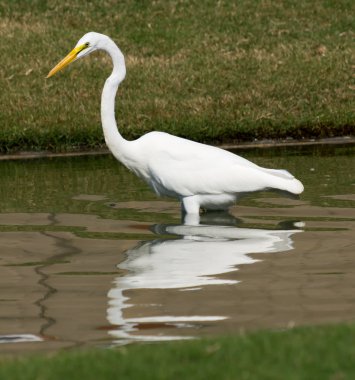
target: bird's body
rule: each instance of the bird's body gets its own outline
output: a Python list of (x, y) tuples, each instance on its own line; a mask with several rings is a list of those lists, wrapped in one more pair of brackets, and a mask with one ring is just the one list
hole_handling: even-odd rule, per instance
[(104, 50), (110, 54), (113, 62), (113, 71), (105, 83), (101, 100), (101, 118), (106, 143), (114, 156), (128, 168), (148, 183), (157, 194), (178, 198), (182, 203), (183, 211), (189, 214), (198, 214), (200, 207), (207, 209), (226, 209), (236, 201), (239, 194), (269, 189), (276, 189), (285, 191), (295, 194), (300, 194), (303, 190), (302, 183), (285, 170), (276, 170), (263, 168), (239, 156), (225, 150), (215, 147), (191, 141), (162, 132), (151, 132), (133, 141), (127, 141), (122, 137), (117, 128), (114, 109), (116, 92), (126, 73), (124, 57), (117, 45), (107, 36), (91, 32), (82, 37), (73, 51), (58, 64), (47, 76), (51, 76), (69, 63), (98, 49)]
[(121, 150), (116, 151), (113, 145), (111, 149), (112, 153), (137, 175), (145, 180), (154, 190), (158, 195), (176, 197), (182, 201), (184, 209), (187, 213), (197, 213), (200, 207), (207, 209), (225, 209), (237, 200), (238, 194), (273, 188), (295, 193), (300, 191), (299, 181), (286, 171), (267, 169), (260, 167), (241, 157), (219, 148), (198, 143), (161, 132), (151, 132), (130, 143), (130, 150), (128, 156), (121, 155)]

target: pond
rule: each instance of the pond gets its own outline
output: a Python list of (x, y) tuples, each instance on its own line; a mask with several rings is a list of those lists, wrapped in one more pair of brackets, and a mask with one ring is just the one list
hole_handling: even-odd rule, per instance
[(200, 225), (189, 226), (181, 224), (179, 204), (175, 200), (157, 198), (146, 185), (108, 155), (12, 161), (0, 161), (0, 352), (12, 354), (89, 346), (108, 347), (134, 342), (150, 342), (232, 334), (255, 329), (286, 329), (294, 326), (355, 321), (355, 238), (354, 187), (355, 145), (340, 145), (241, 150), (237, 153), (265, 167), (286, 168), (303, 182), (306, 190), (299, 199), (291, 199), (265, 192), (244, 197), (229, 213), (213, 213), (202, 215)]

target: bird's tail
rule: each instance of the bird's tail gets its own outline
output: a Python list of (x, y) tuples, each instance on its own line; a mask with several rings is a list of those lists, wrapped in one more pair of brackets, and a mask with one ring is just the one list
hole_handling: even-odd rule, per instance
[(269, 188), (277, 189), (289, 192), (296, 195), (300, 194), (304, 191), (304, 187), (302, 183), (287, 171), (285, 170), (265, 169), (269, 176), (268, 181), (270, 184)]

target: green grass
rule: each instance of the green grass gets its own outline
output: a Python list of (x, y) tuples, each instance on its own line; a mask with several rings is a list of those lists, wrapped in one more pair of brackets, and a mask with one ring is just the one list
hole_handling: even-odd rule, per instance
[(0, 152), (23, 150), (48, 150), (57, 151), (98, 148), (104, 144), (100, 123), (99, 110), (100, 94), (104, 80), (110, 70), (109, 59), (100, 53), (73, 64), (71, 68), (49, 80), (44, 79), (49, 70), (70, 50), (85, 32), (93, 30), (110, 35), (120, 46), (126, 57), (128, 76), (120, 89), (117, 104), (117, 116), (124, 137), (133, 139), (150, 130), (162, 130), (201, 141), (217, 143), (268, 138), (280, 138), (327, 137), (354, 133), (354, 49), (353, 44), (355, 3), (350, 0), (330, 1), (312, 1), (308, 0), (275, 2), (266, 0), (220, 1), (116, 1), (108, 0), (84, 2), (78, 0), (49, 2), (44, 0), (0, 0), (0, 53), (2, 60), (0, 71), (0, 99), (2, 106), (0, 112)]
[(299, 328), (282, 332), (260, 332), (233, 337), (183, 342), (133, 345), (116, 349), (67, 352), (62, 352), (50, 357), (36, 356), (11, 360), (1, 360), (0, 365), (0, 378), (14, 380), (21, 379), (32, 380), (53, 379), (76, 379), (180, 379), (228, 379), (249, 380), (262, 379), (279, 380), (322, 379), (342, 380), (355, 378), (355, 348), (354, 343), (355, 327), (346, 325), (323, 327)]

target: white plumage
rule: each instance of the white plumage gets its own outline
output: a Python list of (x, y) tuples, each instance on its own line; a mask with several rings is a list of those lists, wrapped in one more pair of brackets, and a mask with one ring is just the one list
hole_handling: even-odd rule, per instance
[(48, 78), (73, 61), (99, 49), (107, 52), (111, 56), (113, 63), (113, 71), (105, 83), (101, 101), (101, 113), (102, 125), (106, 142), (113, 155), (127, 167), (147, 182), (157, 194), (178, 198), (182, 203), (183, 211), (189, 214), (198, 214), (200, 207), (207, 209), (226, 209), (236, 201), (239, 193), (252, 192), (267, 189), (278, 189), (299, 195), (304, 189), (302, 183), (285, 170), (265, 169), (239, 156), (219, 148), (202, 144), (161, 132), (151, 132), (134, 141), (127, 141), (120, 134), (116, 125), (114, 109), (116, 92), (119, 85), (125, 77), (126, 71), (124, 56), (115, 43), (108, 36), (92, 32), (83, 36), (72, 51), (48, 74)]

